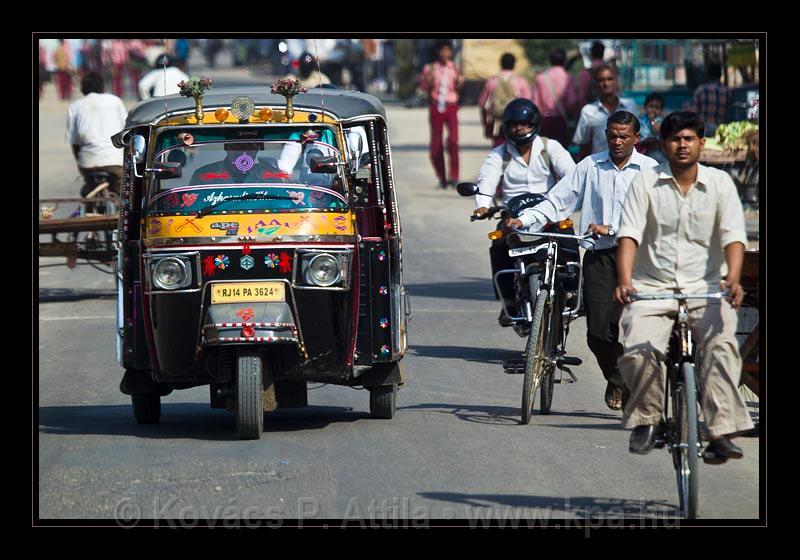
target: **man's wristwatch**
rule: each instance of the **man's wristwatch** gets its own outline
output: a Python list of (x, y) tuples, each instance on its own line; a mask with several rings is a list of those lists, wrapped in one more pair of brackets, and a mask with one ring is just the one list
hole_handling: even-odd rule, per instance
[(614, 236), (616, 235), (616, 231), (614, 229), (612, 225), (607, 225), (607, 235), (610, 236)]

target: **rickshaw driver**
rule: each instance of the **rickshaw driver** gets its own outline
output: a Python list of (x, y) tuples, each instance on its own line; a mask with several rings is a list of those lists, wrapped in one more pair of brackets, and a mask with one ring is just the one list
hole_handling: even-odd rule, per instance
[(231, 182), (240, 183), (251, 182), (258, 183), (264, 181), (264, 176), (268, 173), (276, 174), (276, 170), (270, 170), (261, 162), (257, 160), (257, 155), (264, 147), (263, 143), (259, 142), (245, 143), (225, 143), (224, 148), (226, 152), (226, 156), (223, 160), (206, 165), (196, 170), (191, 178), (190, 185), (196, 185), (210, 183), (227, 183)]

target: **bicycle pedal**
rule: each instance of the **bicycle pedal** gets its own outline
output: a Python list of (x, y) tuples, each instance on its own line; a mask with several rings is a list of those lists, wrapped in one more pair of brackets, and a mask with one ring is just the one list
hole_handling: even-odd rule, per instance
[(556, 365), (559, 366), (565, 365), (570, 366), (580, 366), (582, 363), (582, 359), (575, 357), (564, 356), (556, 360)]
[(655, 450), (656, 449), (661, 449), (665, 447), (666, 445), (666, 440), (662, 437), (656, 437), (654, 445)]
[(525, 360), (507, 360), (503, 362), (503, 368), (505, 373), (513, 375), (520, 374), (524, 374), (525, 368)]

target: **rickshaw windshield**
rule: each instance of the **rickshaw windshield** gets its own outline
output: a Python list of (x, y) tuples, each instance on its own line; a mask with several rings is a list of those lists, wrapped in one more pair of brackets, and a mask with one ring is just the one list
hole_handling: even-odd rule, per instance
[(226, 210), (329, 208), (344, 208), (346, 204), (339, 167), (329, 165), (325, 172), (312, 168), (315, 160), (341, 161), (340, 149), (333, 130), (326, 126), (306, 127), (279, 127), (252, 129), (218, 128), (200, 131), (174, 129), (161, 134), (157, 141), (154, 163), (178, 163), (181, 170), (180, 177), (168, 178), (167, 174), (160, 174), (150, 185), (150, 210), (169, 210), (160, 206), (172, 203), (176, 197), (196, 202), (190, 207), (182, 205), (181, 210), (193, 210), (228, 198), (259, 194), (269, 195), (259, 199), (230, 201)]

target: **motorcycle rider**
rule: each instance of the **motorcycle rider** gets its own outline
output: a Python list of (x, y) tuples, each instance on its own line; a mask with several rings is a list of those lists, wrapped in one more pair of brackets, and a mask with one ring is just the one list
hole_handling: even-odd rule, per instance
[[(569, 153), (559, 142), (539, 135), (541, 116), (535, 104), (528, 98), (517, 98), (508, 103), (504, 112), (501, 130), (507, 141), (490, 151), (480, 169), (477, 180), (478, 192), (475, 196), (476, 206), (473, 215), (480, 218), (488, 213), (487, 202), (491, 201), (497, 191), (502, 206), (506, 206), (513, 197), (528, 193), (544, 194), (552, 188), (560, 178), (572, 172), (576, 165)], [(502, 275), (498, 280), (500, 294), (495, 294), (504, 304), (498, 320), (502, 326), (511, 326), (510, 317), (515, 309), (513, 279), (508, 275)], [(513, 261), (508, 255), (507, 240), (505, 236), (491, 244), (490, 255), (493, 276), (498, 270), (513, 268)]]

